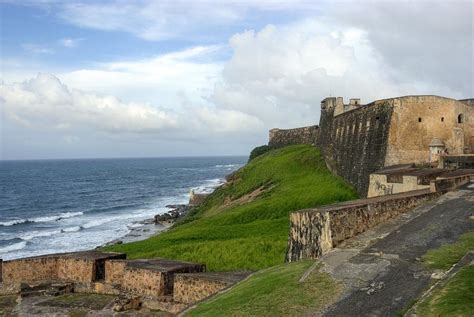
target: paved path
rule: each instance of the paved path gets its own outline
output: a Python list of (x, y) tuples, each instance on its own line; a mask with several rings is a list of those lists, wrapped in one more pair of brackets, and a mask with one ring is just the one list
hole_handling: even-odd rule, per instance
[(474, 229), (474, 221), (471, 217), (474, 213), (474, 183), (463, 186), (459, 191), (447, 193), (434, 202), (416, 209), (390, 222), (360, 236), (321, 258), (325, 265), (324, 270), (343, 283), (345, 287), (342, 297), (325, 311), (325, 316), (394, 316), (408, 306), (428, 288), (431, 282), (431, 273), (422, 266), (420, 259), (428, 250), (437, 248), (444, 244), (456, 242), (460, 235)]

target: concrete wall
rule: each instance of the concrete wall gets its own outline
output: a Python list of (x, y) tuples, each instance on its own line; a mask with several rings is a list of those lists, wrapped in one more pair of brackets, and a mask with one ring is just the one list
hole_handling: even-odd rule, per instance
[(290, 215), (290, 228), (286, 260), (290, 262), (309, 258), (314, 259), (325, 253), (345, 240), (355, 236), (379, 224), (441, 195), (441, 192), (432, 192), (428, 189), (418, 191), (354, 201), (328, 206), (323, 208), (303, 210), (295, 212)]
[(400, 193), (417, 190), (430, 188), (430, 184), (419, 184), (418, 177), (416, 176), (408, 176), (406, 175), (402, 176), (402, 181), (398, 183), (392, 182), (387, 181), (387, 175), (375, 174), (371, 174), (369, 178), (369, 187), (367, 197), (369, 198), (379, 196), (395, 194)]
[(282, 147), (290, 145), (302, 144), (306, 144), (315, 145), (318, 137), (318, 132), (319, 130), (317, 125), (312, 126), (304, 127), (292, 129), (273, 129), (269, 131), (269, 141), (268, 145), (272, 147)]

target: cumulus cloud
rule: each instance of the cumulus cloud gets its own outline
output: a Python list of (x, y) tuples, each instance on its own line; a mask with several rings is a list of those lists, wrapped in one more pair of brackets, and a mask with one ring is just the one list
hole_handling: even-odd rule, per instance
[[(0, 83), (0, 100), (4, 115), (11, 120), (33, 129), (51, 129), (68, 132), (84, 128), (115, 134), (139, 133), (157, 135), (178, 131), (177, 134), (189, 135), (190, 130), (207, 134), (215, 132), (233, 132), (258, 128), (262, 125), (259, 120), (251, 116), (237, 111), (227, 110), (221, 110), (209, 107), (201, 109), (194, 107), (185, 109), (181, 112), (177, 112), (147, 104), (133, 103), (126, 103), (113, 96), (102, 96), (74, 89), (70, 89), (52, 74), (38, 74), (37, 77), (21, 83), (8, 84)], [(70, 143), (76, 139), (68, 134), (65, 140)]]

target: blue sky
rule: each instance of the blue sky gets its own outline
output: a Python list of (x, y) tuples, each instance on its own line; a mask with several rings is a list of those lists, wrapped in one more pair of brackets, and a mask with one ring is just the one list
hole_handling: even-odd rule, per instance
[(300, 1), (177, 1), (171, 2), (144, 0), (140, 1), (0, 1), (1, 18), (0, 159), (15, 159), (101, 157), (136, 157), (190, 155), (223, 155), (246, 154), (255, 146), (266, 143), (269, 128), (311, 125), (319, 122), (319, 101), (327, 96), (360, 97), (364, 103), (376, 99), (409, 94), (433, 94), (459, 98), (473, 97), (473, 3), (469, 1), (438, 2), (434, 1), (348, 1), (326, 2)]

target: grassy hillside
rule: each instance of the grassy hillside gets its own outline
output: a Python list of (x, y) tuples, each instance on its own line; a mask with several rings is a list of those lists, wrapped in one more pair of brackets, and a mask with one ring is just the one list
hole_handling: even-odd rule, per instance
[(106, 250), (126, 252), (129, 258), (142, 258), (161, 257), (206, 263), (210, 271), (243, 270), (255, 270), (279, 264), (284, 261), (289, 225), (288, 215), (290, 211), (357, 198), (355, 191), (341, 179), (333, 175), (328, 171), (318, 150), (310, 146), (292, 146), (271, 151), (256, 158), (233, 175), (228, 183), (215, 191), (202, 206), (196, 209), (185, 222), (166, 232), (143, 241), (110, 247)]
[(315, 262), (309, 261), (301, 261), (288, 264), (283, 264), (258, 272), (229, 291), (218, 295), (205, 302), (201, 303), (198, 307), (190, 311), (186, 316), (293, 316), (304, 315), (311, 316), (323, 306), (331, 303), (337, 296), (341, 288), (327, 273), (321, 273), (317, 267), (303, 282), (299, 282), (300, 278), (311, 266)]

